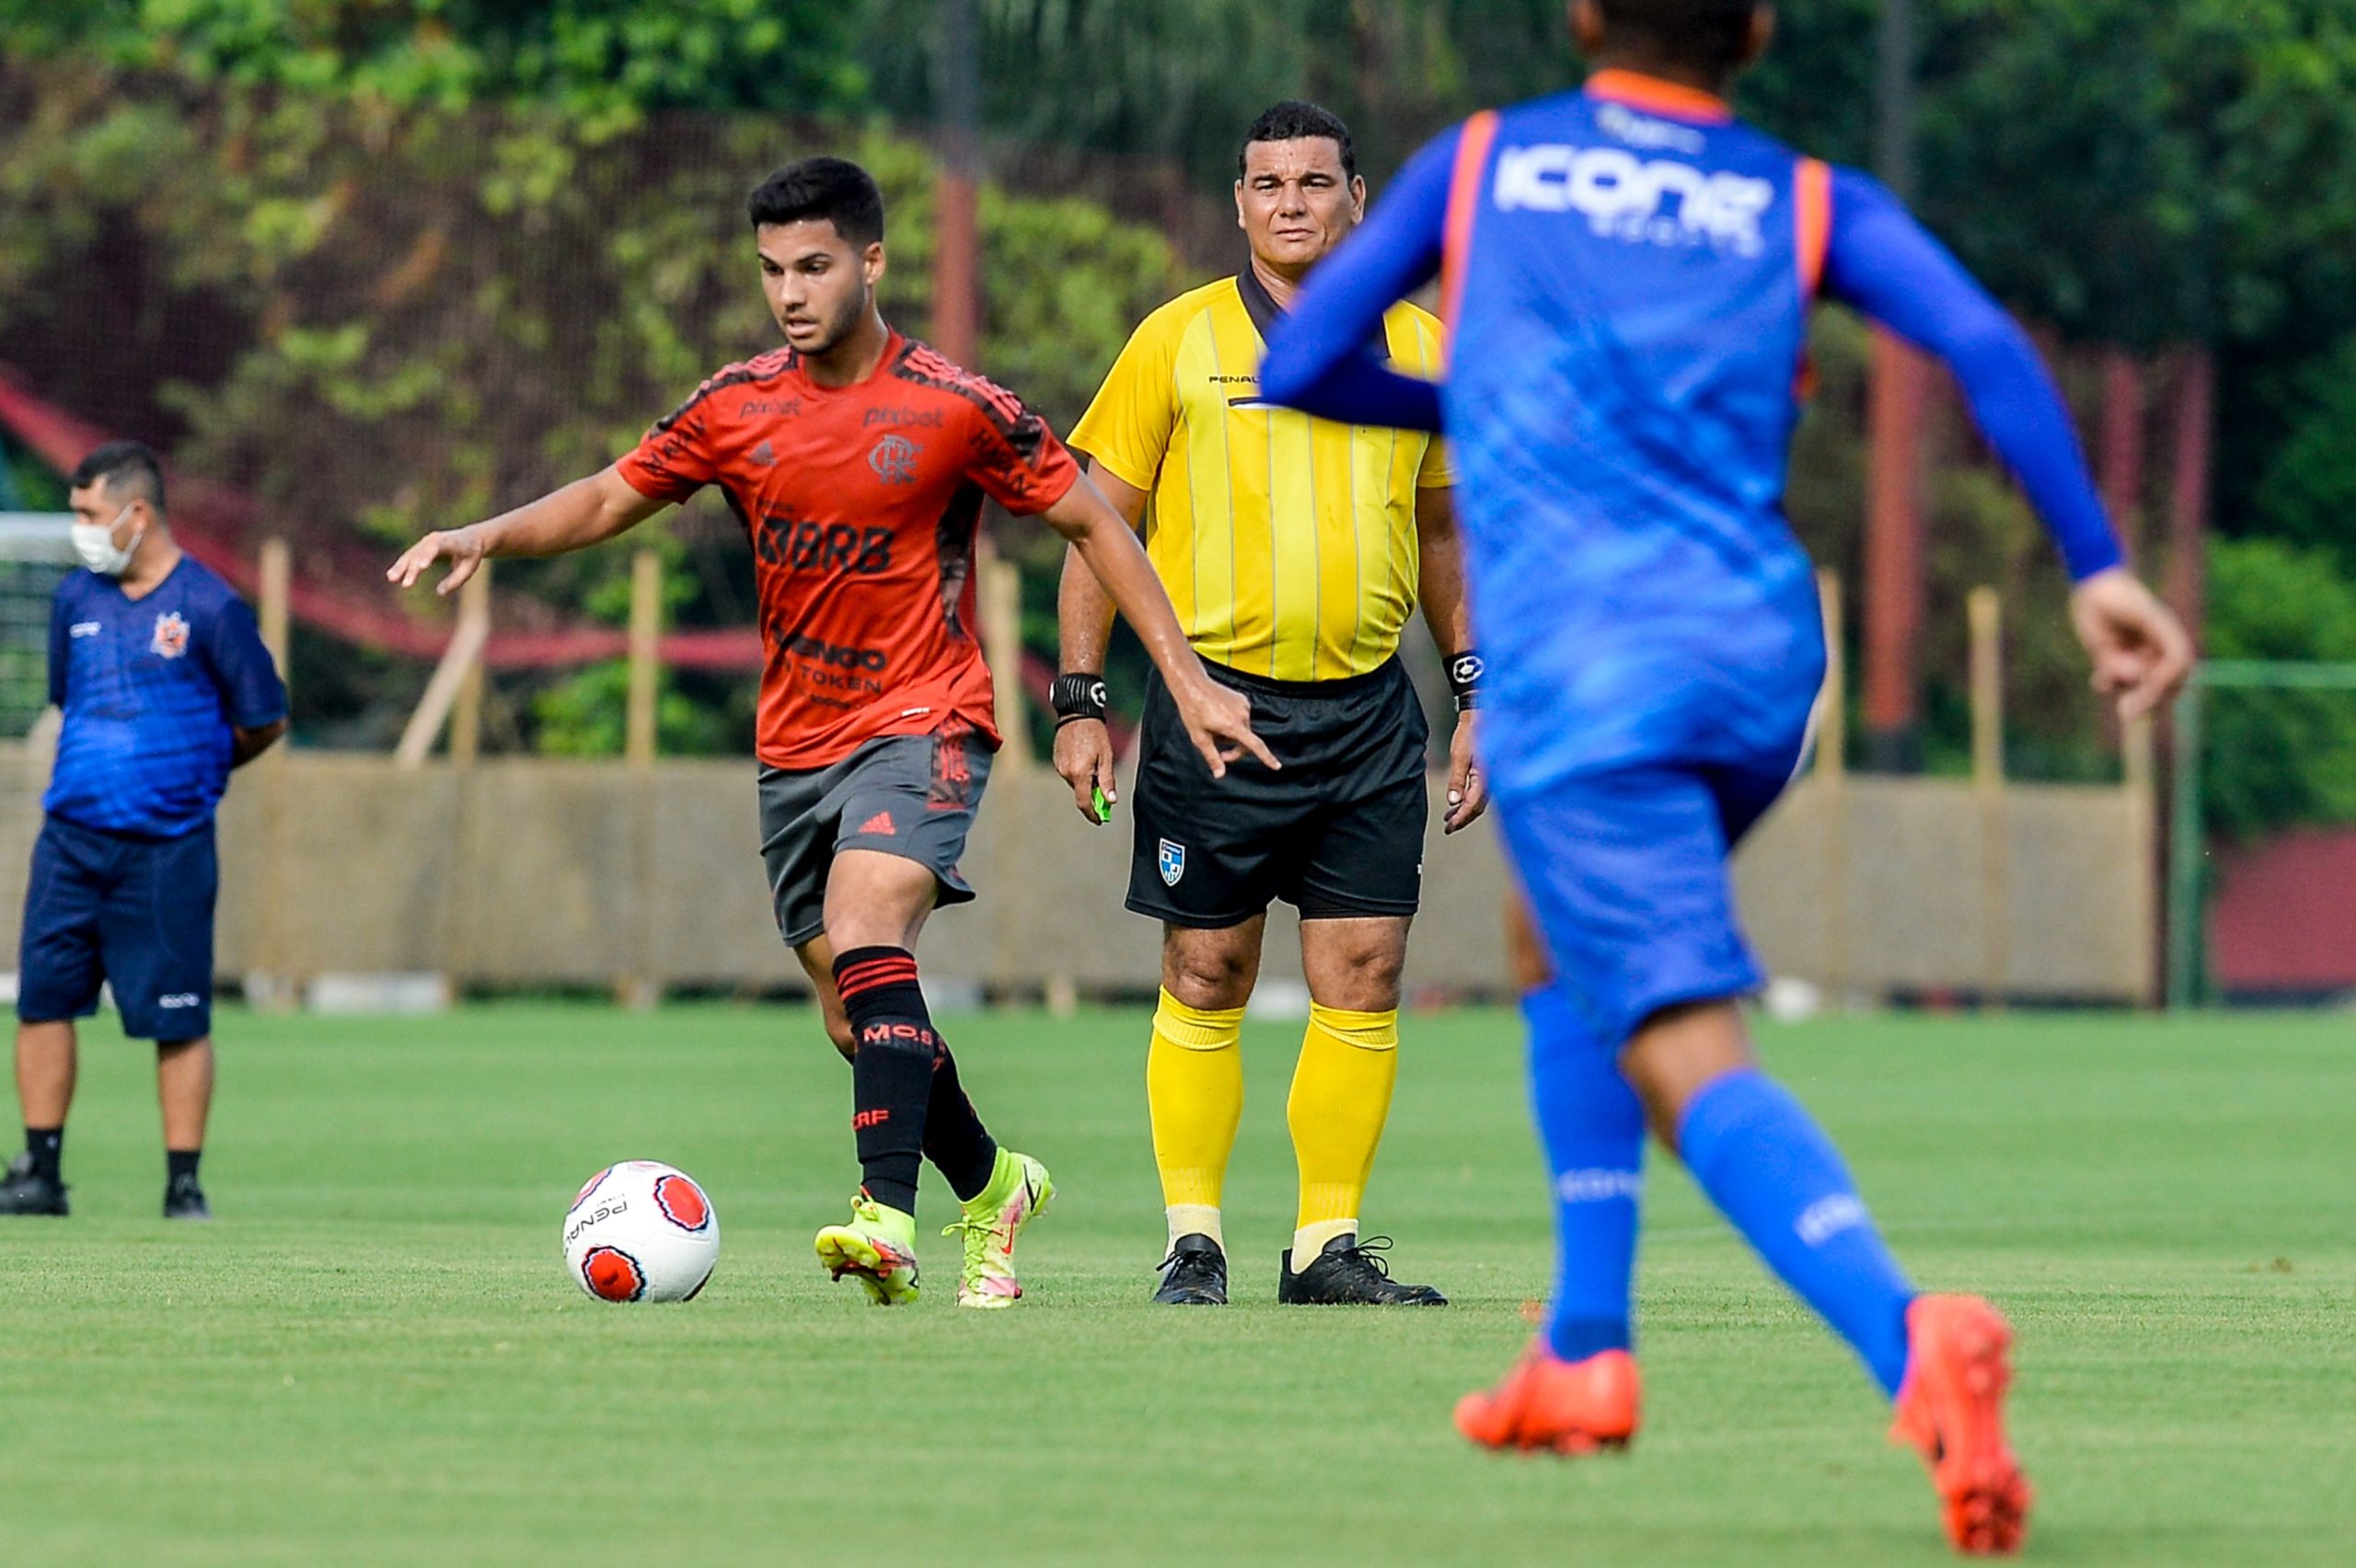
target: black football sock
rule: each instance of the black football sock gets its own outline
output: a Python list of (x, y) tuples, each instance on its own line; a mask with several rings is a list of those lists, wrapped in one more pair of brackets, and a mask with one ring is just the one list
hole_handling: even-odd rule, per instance
[(878, 1203), (913, 1215), (938, 1043), (919, 986), (915, 959), (906, 949), (878, 946), (850, 950), (836, 957), (833, 975), (850, 1023), (856, 1052), (852, 1064), (855, 1136), (865, 1192)]
[(184, 1178), (192, 1182), (196, 1180), (202, 1154), (201, 1149), (181, 1150), (167, 1149), (167, 1183), (176, 1185)]
[(961, 1084), (955, 1061), (945, 1042), (941, 1042), (935, 1054), (923, 1151), (949, 1182), (960, 1202), (970, 1202), (986, 1189), (995, 1170), (998, 1146), (986, 1129)]
[(39, 1128), (28, 1126), (26, 1130), (26, 1148), (31, 1159), (33, 1173), (52, 1183), (61, 1181), (63, 1127)]

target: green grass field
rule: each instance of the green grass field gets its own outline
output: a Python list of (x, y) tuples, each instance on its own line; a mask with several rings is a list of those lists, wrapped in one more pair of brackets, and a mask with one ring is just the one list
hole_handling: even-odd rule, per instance
[[(227, 1015), (220, 1099), (206, 1172), (218, 1223), (166, 1228), (147, 1052), (93, 1030), (66, 1153), (75, 1217), (7, 1222), (0, 1333), (6, 1553), (22, 1562), (379, 1563), (1269, 1561), (1900, 1563), (1945, 1561), (1928, 1489), (1854, 1365), (1767, 1280), (1680, 1176), (1656, 1166), (1643, 1266), (1647, 1429), (1633, 1454), (1571, 1464), (1476, 1454), (1447, 1424), (1451, 1401), (1505, 1366), (1548, 1269), (1548, 1230), (1509, 1014), (1410, 1018), (1398, 1103), (1368, 1217), (1398, 1236), (1401, 1274), (1443, 1284), (1454, 1307), (1401, 1315), (1275, 1308), (1272, 1282), (1292, 1215), (1282, 1106), (1296, 1031), (1255, 1024), (1247, 1034), (1252, 1101), (1228, 1200), (1240, 1301), (1225, 1312), (1149, 1309), (1161, 1221), (1143, 1117), (1141, 1012), (947, 1019), (976, 1098), (1003, 1136), (1050, 1162), (1062, 1193), (1024, 1246), (1032, 1297), (1004, 1315), (953, 1310), (944, 1240), (921, 1305), (888, 1315), (818, 1274), (808, 1244), (851, 1187), (845, 1073), (803, 1009), (681, 1006), (650, 1015), (518, 1004), (405, 1021)], [(2356, 1047), (2347, 1018), (2154, 1020), (1849, 1018), (1767, 1032), (1765, 1052), (1842, 1140), (1892, 1241), (1923, 1284), (1994, 1295), (2019, 1328), (2018, 1440), (2041, 1492), (2030, 1551), (2050, 1562), (2338, 1563), (2356, 1560)], [(614, 1309), (582, 1297), (557, 1259), (560, 1214), (591, 1170), (635, 1155), (682, 1164), (714, 1194), (726, 1242), (711, 1287), (687, 1307)]]

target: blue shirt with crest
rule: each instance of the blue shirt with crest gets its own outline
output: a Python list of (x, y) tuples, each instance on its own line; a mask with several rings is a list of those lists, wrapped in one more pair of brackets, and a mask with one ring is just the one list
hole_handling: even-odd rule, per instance
[(260, 729), (286, 716), (287, 695), (249, 609), (218, 575), (185, 555), (160, 584), (135, 600), (113, 579), (77, 569), (61, 583), (54, 597), (49, 647), (49, 697), (65, 715), (44, 811), (85, 828), (152, 839), (176, 838), (208, 825), (227, 786), (235, 729)]

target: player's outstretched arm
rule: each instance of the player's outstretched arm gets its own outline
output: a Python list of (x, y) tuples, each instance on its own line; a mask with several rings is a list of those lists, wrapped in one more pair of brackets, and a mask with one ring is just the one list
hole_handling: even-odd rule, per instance
[(488, 558), (551, 556), (580, 549), (612, 538), (670, 503), (642, 494), (621, 477), (616, 466), (605, 469), (496, 517), (458, 529), (430, 533), (406, 550), (387, 571), (387, 580), (401, 589), (410, 588), (439, 559), (451, 564), (435, 590), (445, 596), (461, 587)]
[(1834, 175), (1832, 223), (1824, 279), (1825, 289), (1947, 363), (1983, 434), (2011, 468), (2058, 546), (2076, 586), (2071, 605), (2073, 627), (2094, 663), (2096, 689), (2117, 698), (2123, 720), (2153, 711), (2181, 686), (2192, 664), (2192, 643), (2178, 619), (2131, 575), (2094, 484), (2066, 409), (2026, 333), (1888, 191), (1869, 178), (1844, 168)]
[(1262, 393), (1268, 400), (1345, 422), (1437, 432), (1442, 425), (1438, 384), (1392, 371), (1366, 351), (1392, 305), (1432, 278), (1440, 267), (1450, 179), (1459, 133), (1451, 131), (1427, 145), (1403, 169), (1357, 232), (1316, 268), (1270, 342), (1261, 372)]
[[(1058, 593), (1059, 673), (1102, 675), (1116, 608), (1104, 588), (1074, 548), (1067, 550)], [(1073, 788), (1076, 808), (1092, 826), (1104, 824), (1097, 813), (1095, 798), (1100, 790), (1107, 807), (1118, 801), (1109, 727), (1100, 718), (1074, 717), (1058, 721), (1052, 755), (1057, 772)], [(1147, 493), (1091, 461), (1087, 474), (1132, 529), (1141, 526), (1148, 501)]]
[(1135, 533), (1087, 476), (1080, 476), (1065, 495), (1040, 515), (1067, 539), (1137, 633), (1163, 678), (1190, 738), (1216, 778), (1224, 778), (1227, 764), (1248, 753), (1273, 770), (1282, 766), (1251, 728), (1249, 702), (1243, 696), (1210, 680), (1184, 637), (1165, 592)]

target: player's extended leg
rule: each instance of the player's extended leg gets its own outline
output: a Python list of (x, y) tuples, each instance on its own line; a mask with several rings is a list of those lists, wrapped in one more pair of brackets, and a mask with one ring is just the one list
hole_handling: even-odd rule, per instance
[(1496, 1389), (1468, 1395), (1456, 1409), (1459, 1430), (1485, 1446), (1576, 1453), (1624, 1445), (1638, 1429), (1641, 1388), (1633, 1354), (1633, 1277), (1641, 1196), (1644, 1120), (1641, 1106), (1609, 1049), (1584, 1022), (1568, 990), (1557, 986), (1524, 906), (1517, 898), (1507, 908), (1507, 949), (1527, 1022), (1530, 1093), (1553, 1186), (1557, 1238), (1556, 1276), (1544, 1327), (1515, 1370)]
[(62, 1147), (65, 1120), (75, 1090), (77, 1067), (75, 1027), (71, 1019), (18, 1022), (15, 1049), (15, 1069), (26, 1132), (26, 1150), (9, 1166), (5, 1180), (0, 1180), (0, 1214), (62, 1216), (68, 1212), (66, 1190), (62, 1181)]
[[(918, 1288), (915, 1240), (916, 1184), (920, 1159), (929, 1151), (958, 1187), (964, 1213), (950, 1231), (963, 1234), (965, 1245), (958, 1302), (974, 1307), (1007, 1306), (1022, 1294), (1010, 1262), (1017, 1232), (1052, 1196), (1052, 1185), (1039, 1162), (995, 1146), (954, 1077), (953, 1060), (932, 1026), (911, 950), (936, 894), (937, 876), (926, 864), (887, 853), (849, 848), (837, 856), (826, 884), (826, 942), (835, 953), (830, 978), (851, 1033), (855, 1129), (863, 1184), (849, 1224), (822, 1228), (814, 1246), (835, 1277), (856, 1276), (879, 1305), (914, 1300)], [(945, 1112), (939, 1136), (929, 1134), (935, 1100)]]
[(177, 1219), (210, 1219), (211, 1212), (198, 1176), (215, 1077), (215, 1055), (210, 1035), (191, 1040), (157, 1043), (157, 1084), (167, 1169), (167, 1182), (164, 1202), (164, 1217)]
[[(997, 1169), (999, 1150), (963, 1088), (953, 1053), (936, 1031), (938, 1043), (925, 1119), (923, 1155), (940, 1170), (961, 1202), (970, 1202), (983, 1194)], [(794, 949), (814, 988), (827, 1035), (848, 1064), (856, 1058), (856, 1044), (849, 1019), (834, 979), (835, 954), (826, 938), (822, 935)]]
[(832, 977), (852, 1033), (853, 1129), (863, 1180), (850, 1223), (821, 1229), (814, 1243), (821, 1261), (837, 1279), (849, 1274), (860, 1280), (878, 1305), (912, 1301), (918, 1291), (915, 1232), (917, 1188), (937, 1041), (919, 986), (912, 947), (936, 896), (936, 877), (917, 861), (874, 851), (853, 849), (837, 855), (827, 877), (825, 903), (826, 937), (835, 954)]
[(1168, 1246), (1153, 1300), (1167, 1305), (1224, 1305), (1227, 1301), (1228, 1274), (1221, 1217), (1223, 1181), (1240, 1124), (1244, 1094), (1240, 1043), (1245, 1004), (1257, 979), (1265, 921), (1263, 914), (1235, 925), (1213, 929), (1165, 924), (1161, 989), (1147, 1061), (1149, 1112), (1155, 1160), (1165, 1203)]
[(1772, 767), (1735, 780), (1667, 765), (1574, 779), (1529, 798), (1499, 797), (1499, 817), (1564, 985), (1600, 1040), (1624, 1040), (1620, 1066), (1703, 1190), (1768, 1264), (1851, 1344), (1900, 1409), (1895, 1435), (1922, 1446), (1946, 1506), (1950, 1538), (1968, 1550), (2004, 1550), (2019, 1541), (2028, 1492), (2002, 1435), (2007, 1332), (1992, 1308), (1970, 1297), (1916, 1297), (1882, 1243), (1837, 1151), (1797, 1101), (1757, 1069), (1733, 999), (1758, 988), (1761, 977), (1738, 931), (1725, 859), (1730, 844), (1773, 797), (1782, 772)]
[(1445, 1297), (1434, 1287), (1393, 1282), (1380, 1253), (1385, 1241), (1360, 1242), (1359, 1209), (1390, 1110), (1397, 1070), (1399, 987), (1410, 922), (1408, 917), (1304, 917), (1300, 929), (1304, 969), (1311, 997), (1311, 1013), (1288, 1104), (1288, 1120), (1300, 1177), (1296, 1235), (1281, 1263), (1278, 1300), (1292, 1304), (1445, 1305)]
[(2023, 1538), (2030, 1490), (2003, 1432), (2002, 1401), (2009, 1381), (2009, 1327), (1992, 1307), (1974, 1297), (1917, 1296), (1883, 1243), (1835, 1147), (1796, 1099), (1756, 1066), (1738, 1011), (1730, 1000), (1669, 1009), (1647, 1020), (1623, 1051), (1623, 1064), (1657, 1130), (1663, 1132), (1703, 1189), (1770, 1267), (1851, 1345), (1897, 1409), (1891, 1437), (1921, 1450), (1942, 1498), (1950, 1539), (1966, 1551), (2010, 1551)]

